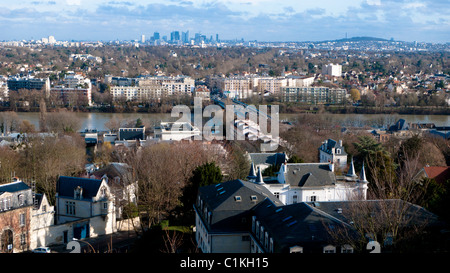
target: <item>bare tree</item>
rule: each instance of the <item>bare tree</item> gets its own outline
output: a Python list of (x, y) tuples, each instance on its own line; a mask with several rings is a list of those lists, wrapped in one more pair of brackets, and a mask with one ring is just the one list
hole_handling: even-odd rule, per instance
[(166, 249), (162, 252), (169, 253), (176, 253), (180, 246), (182, 246), (183, 242), (183, 233), (175, 230), (171, 230), (165, 229), (165, 233), (163, 237), (165, 248)]
[(419, 203), (424, 195), (426, 189), (426, 185), (422, 185), (420, 180), (415, 177), (420, 168), (418, 156), (411, 158), (405, 158), (403, 164), (396, 170), (392, 171), (392, 166), (388, 166), (390, 161), (379, 159), (382, 154), (378, 153), (368, 158), (368, 167), (372, 176), (368, 177), (369, 183), (368, 200), (356, 200), (345, 203), (341, 209), (341, 215), (347, 225), (343, 228), (329, 229), (328, 230), (332, 238), (336, 241), (344, 242), (361, 251), (366, 246), (367, 242), (371, 240), (379, 242), (383, 246), (394, 248), (420, 234), (430, 223), (436, 219), (434, 215), (426, 211), (415, 204)]

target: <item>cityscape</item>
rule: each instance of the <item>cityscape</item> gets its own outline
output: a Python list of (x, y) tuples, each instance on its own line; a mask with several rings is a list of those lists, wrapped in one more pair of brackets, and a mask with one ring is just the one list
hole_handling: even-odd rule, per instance
[[(8, 31), (0, 35), (0, 253), (76, 253), (176, 255), (176, 269), (265, 268), (308, 254), (351, 256), (355, 254), (448, 254), (450, 247), (450, 42), (448, 33), (438, 39), (427, 39), (422, 33), (422, 23), (412, 22), (418, 29), (417, 39), (386, 33), (403, 39), (381, 37), (378, 32), (353, 30), (356, 36), (344, 32), (325, 38), (305, 35), (306, 39), (268, 38), (240, 30), (230, 34), (222, 27), (204, 26), (205, 32), (198, 30), (201, 25), (193, 17), (191, 25), (183, 24), (130, 29), (129, 38), (110, 38), (99, 35), (97, 40), (88, 36), (67, 38), (59, 28), (18, 38)], [(198, 12), (207, 19), (222, 14), (226, 18), (247, 16), (249, 25), (259, 17), (250, 10), (259, 8), (261, 18), (270, 7), (275, 11), (274, 1), (257, 1), (232, 5), (224, 1), (202, 4), (197, 1), (167, 4), (139, 1), (135, 3), (70, 0), (64, 4), (80, 13), (90, 8), (102, 17), (105, 12), (131, 19), (126, 11), (143, 18), (150, 8), (169, 9), (181, 17), (180, 6), (189, 14)], [(46, 17), (62, 5), (53, 1), (34, 1), (27, 4), (44, 16), (43, 22), (52, 21)], [(383, 12), (387, 1), (361, 1), (356, 8), (346, 4), (347, 12), (373, 8)], [(421, 18), (429, 18), (420, 8), (436, 8), (428, 0), (406, 8)], [(18, 7), (11, 3), (0, 19), (0, 23), (11, 22)], [(281, 14), (288, 19), (301, 13), (291, 0)], [(341, 17), (310, 6), (305, 12), (336, 19)], [(434, 29), (430, 20), (430, 32), (436, 36), (448, 29), (448, 23)], [(71, 20), (72, 11), (61, 9), (61, 14)], [(240, 261), (232, 255), (247, 255), (251, 257)], [(230, 254), (226, 259), (218, 260), (218, 253)], [(433, 3), (446, 11), (449, 5)], [(279, 22), (280, 18), (268, 17), (270, 22)], [(287, 256), (273, 258), (279, 252)], [(449, 18), (439, 14), (442, 22)], [(344, 12), (335, 6), (335, 13)]]

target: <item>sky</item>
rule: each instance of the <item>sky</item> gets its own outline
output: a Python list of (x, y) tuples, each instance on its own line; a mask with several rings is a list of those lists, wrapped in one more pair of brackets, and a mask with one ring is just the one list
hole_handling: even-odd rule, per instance
[(36, 40), (52, 35), (58, 40), (81, 41), (140, 40), (141, 34), (149, 38), (156, 32), (169, 36), (171, 31), (189, 31), (192, 38), (196, 32), (208, 36), (219, 34), (220, 39), (226, 40), (237, 39), (265, 41), (319, 41), (364, 36), (407, 41), (442, 43), (450, 42), (450, 0), (265, 0), (187, 0), (181, 1), (167, 0), (6, 0), (0, 0), (0, 40)]

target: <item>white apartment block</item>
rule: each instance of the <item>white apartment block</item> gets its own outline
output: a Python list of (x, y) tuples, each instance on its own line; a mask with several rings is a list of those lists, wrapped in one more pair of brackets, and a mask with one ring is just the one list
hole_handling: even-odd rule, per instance
[(340, 77), (342, 74), (342, 66), (338, 64), (326, 64), (328, 65), (324, 65), (322, 69), (322, 73), (325, 75), (328, 75), (334, 77)]
[[(148, 77), (127, 81), (124, 79), (120, 79), (120, 82), (126, 83), (116, 86), (111, 86), (111, 94), (114, 100), (124, 99), (128, 101), (145, 101), (149, 99), (159, 99), (166, 96), (184, 96), (182, 95), (192, 96), (195, 89), (195, 80), (190, 77), (170, 77), (157, 76), (153, 77)], [(110, 82), (113, 83), (115, 78), (109, 77)]]
[(222, 89), (225, 95), (226, 95), (231, 98), (244, 99), (249, 98), (253, 95), (253, 91), (252, 86), (253, 86), (251, 78), (247, 77), (228, 77), (230, 78), (226, 78), (222, 79), (221, 84)]

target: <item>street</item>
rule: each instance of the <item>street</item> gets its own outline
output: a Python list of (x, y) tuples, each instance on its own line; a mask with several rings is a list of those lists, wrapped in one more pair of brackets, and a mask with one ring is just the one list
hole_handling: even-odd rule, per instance
[(127, 253), (133, 244), (137, 237), (136, 233), (133, 231), (124, 231), (120, 232), (117, 232), (113, 234), (99, 236), (94, 238), (88, 238), (81, 240), (76, 240), (65, 244), (50, 246), (51, 253)]

